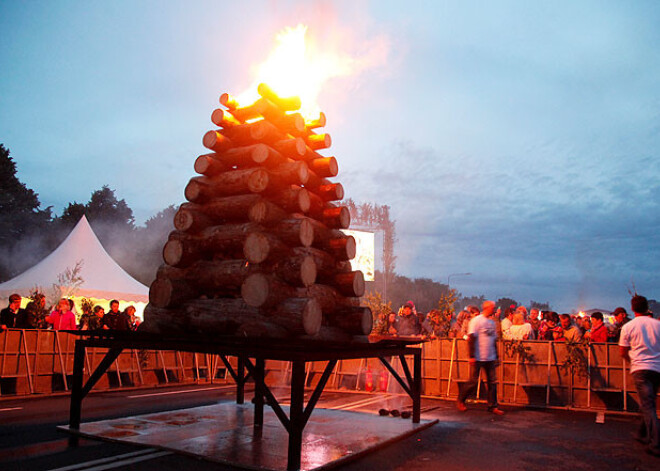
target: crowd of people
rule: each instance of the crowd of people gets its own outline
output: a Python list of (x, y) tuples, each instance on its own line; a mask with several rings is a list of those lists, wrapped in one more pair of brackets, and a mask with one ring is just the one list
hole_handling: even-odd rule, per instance
[(98, 305), (87, 309), (83, 306), (83, 313), (79, 318), (74, 314), (75, 308), (74, 301), (66, 298), (60, 299), (50, 312), (46, 308), (46, 298), (41, 295), (27, 304), (25, 308), (21, 308), (22, 296), (13, 293), (9, 298), (9, 303), (8, 307), (0, 311), (0, 330), (4, 331), (9, 328), (22, 329), (80, 330), (117, 330), (128, 331), (137, 330), (141, 320), (136, 316), (136, 307), (129, 304), (123, 311), (119, 311), (119, 300), (112, 300), (109, 304), (109, 310), (106, 314), (105, 307)]
[(379, 317), (375, 330), (380, 335), (413, 336), (445, 336), (465, 338), (468, 344), (470, 368), (470, 378), (459, 391), (456, 406), (461, 413), (467, 411), (466, 399), (473, 394), (480, 379), (480, 371), (485, 370), (488, 410), (495, 415), (506, 414), (499, 406), (497, 396), (497, 368), (499, 361), (496, 343), (499, 338), (514, 340), (537, 339), (555, 341), (578, 342), (584, 339), (594, 342), (618, 342), (621, 356), (630, 364), (630, 373), (634, 380), (641, 414), (641, 423), (635, 439), (645, 445), (648, 453), (660, 457), (660, 424), (656, 409), (657, 394), (660, 389), (660, 320), (654, 318), (645, 297), (635, 294), (631, 300), (632, 320), (624, 307), (618, 307), (613, 311), (614, 322), (609, 326), (605, 324), (602, 312), (595, 312), (586, 317), (532, 309), (528, 312), (524, 306), (510, 306), (502, 312), (493, 301), (485, 301), (481, 307), (468, 306), (456, 316), (432, 311), (423, 318), (417, 314), (413, 301), (408, 301), (398, 313)]
[[(622, 328), (630, 319), (625, 307), (617, 307), (612, 313), (613, 323), (606, 322), (602, 312), (593, 312), (590, 316), (570, 314), (559, 314), (553, 311), (548, 311), (511, 305), (505, 309), (497, 308), (494, 312), (492, 318), (495, 324), (498, 337), (504, 340), (542, 340), (576, 342), (584, 341), (599, 342), (618, 342)], [(429, 338), (467, 338), (469, 321), (481, 313), (479, 307), (470, 304), (457, 314), (433, 310), (424, 316), (416, 311), (413, 301), (407, 301), (397, 313), (380, 314), (374, 327), (374, 333), (380, 335), (403, 336), (421, 336)]]

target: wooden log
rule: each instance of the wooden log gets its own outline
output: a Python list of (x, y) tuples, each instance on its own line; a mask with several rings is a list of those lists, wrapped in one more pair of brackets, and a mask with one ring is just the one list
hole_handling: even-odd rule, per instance
[(334, 311), (324, 312), (323, 319), (323, 324), (338, 328), (352, 335), (367, 335), (371, 332), (373, 325), (373, 319), (371, 311), (368, 307), (351, 307), (338, 309)]
[(239, 106), (237, 101), (234, 97), (227, 93), (223, 93), (219, 98), (219, 100), (220, 104), (232, 110), (236, 109)]
[(277, 205), (262, 198), (261, 200), (254, 203), (248, 210), (248, 219), (252, 222), (258, 223), (266, 225), (271, 224), (289, 217), (288, 213)]
[(212, 113), (211, 117), (211, 121), (218, 126), (222, 128), (227, 128), (239, 125), (242, 123), (237, 119), (229, 112), (225, 110), (219, 109), (215, 109)]
[(297, 298), (289, 298), (281, 302), (275, 309), (267, 311), (265, 314), (269, 321), (284, 327), (295, 335), (316, 335), (321, 328), (323, 317), (321, 309), (317, 302), (313, 299)]
[(269, 100), (273, 103), (279, 108), (283, 111), (295, 111), (299, 109), (301, 105), (300, 97), (285, 97), (287, 98), (280, 97), (267, 85), (263, 83), (258, 85), (257, 91), (260, 96)]
[(177, 230), (186, 232), (195, 233), (199, 232), (208, 227), (219, 223), (211, 217), (196, 208), (197, 205), (190, 203), (183, 203), (177, 211), (174, 217), (174, 225)]
[(222, 298), (210, 300), (195, 300), (185, 303), (187, 313), (196, 315), (199, 320), (195, 324), (200, 325), (203, 318), (209, 318), (204, 322), (208, 328), (212, 328), (213, 319), (238, 319), (239, 321), (252, 320), (271, 323), (280, 327), (291, 333), (313, 335), (320, 329), (322, 322), (322, 314), (318, 305), (315, 301), (306, 299), (285, 299), (278, 305), (268, 310), (259, 309), (248, 305), (241, 299), (226, 299)]
[(319, 118), (315, 119), (307, 120), (305, 124), (308, 130), (312, 130), (318, 128), (324, 127), (326, 124), (326, 115), (322, 112), (320, 112)]
[(314, 218), (320, 221), (328, 227), (336, 229), (347, 229), (350, 225), (350, 212), (346, 206), (336, 206), (331, 203), (322, 202), (324, 201), (312, 192), (310, 192), (310, 208), (309, 215)]
[[(352, 259), (355, 255), (355, 241), (353, 237), (345, 234), (339, 230), (330, 228), (324, 224), (311, 218), (310, 221), (314, 235), (313, 240), (314, 247), (328, 252), (340, 261)], [(353, 255), (348, 258), (344, 258), (352, 253)]]
[(301, 160), (306, 156), (307, 152), (307, 147), (303, 138), (297, 137), (295, 138), (289, 138), (278, 141), (273, 144), (273, 148), (279, 152), (283, 155), (294, 160)]
[(204, 202), (216, 197), (252, 193), (258, 193), (262, 192), (268, 188), (269, 182), (269, 176), (267, 171), (261, 167), (251, 168), (228, 171), (212, 178), (203, 176), (199, 177), (193, 177), (189, 182), (184, 191), (185, 197), (192, 202)]
[(282, 257), (290, 253), (290, 247), (285, 244), (275, 236), (271, 234), (263, 232), (254, 232), (249, 234), (245, 240), (243, 248), (243, 255), (250, 263), (261, 263), (270, 258), (272, 260)]
[(313, 226), (313, 221), (309, 218), (302, 217), (282, 220), (271, 226), (271, 231), (284, 243), (291, 247), (310, 247), (314, 240), (314, 236), (315, 232)]
[(229, 224), (213, 226), (206, 228), (198, 236), (182, 232), (175, 232), (171, 233), (164, 249), (164, 258), (166, 263), (172, 266), (181, 267), (187, 266), (202, 258), (218, 254), (224, 255), (225, 258), (242, 258), (236, 255), (241, 253), (247, 237), (251, 234), (261, 230), (261, 226), (251, 223)]
[(341, 272), (336, 265), (333, 271), (319, 270), (318, 282), (322, 284), (326, 284), (335, 288), (344, 296), (349, 297), (360, 297), (364, 295), (365, 287), (364, 274), (360, 271), (349, 271)]
[(258, 143), (264, 143), (272, 145), (287, 138), (287, 135), (281, 131), (274, 125), (268, 121), (264, 120), (242, 124), (228, 128), (222, 129), (221, 134), (227, 137), (236, 145), (248, 145)]
[(184, 267), (189, 265), (200, 259), (204, 255), (197, 245), (186, 243), (182, 240), (176, 239), (167, 241), (163, 249), (163, 259), (168, 265), (176, 267)]
[(273, 273), (280, 279), (293, 286), (300, 287), (311, 286), (316, 280), (317, 274), (317, 270), (314, 258), (308, 255), (294, 255), (296, 256), (286, 257), (278, 261), (271, 265), (265, 264), (265, 266), (258, 268), (268, 272)]
[(150, 285), (149, 296), (149, 302), (155, 306), (163, 308), (177, 305), (198, 295), (199, 291), (196, 285), (191, 284), (184, 280), (173, 280), (165, 278), (158, 278)]
[(330, 135), (326, 133), (320, 134), (315, 134), (311, 133), (306, 136), (306, 142), (309, 147), (313, 150), (318, 150), (328, 148), (330, 147), (332, 142)]
[(282, 187), (293, 185), (303, 185), (308, 181), (310, 174), (309, 169), (306, 163), (301, 161), (290, 161), (292, 162), (283, 163), (269, 170), (270, 177), (270, 181), (274, 185)]
[(231, 167), (218, 160), (215, 156), (219, 155), (214, 153), (212, 154), (208, 154), (200, 155), (196, 160), (194, 164), (194, 170), (198, 173), (210, 177), (214, 177), (231, 169)]
[(344, 199), (344, 189), (341, 183), (329, 183), (320, 186), (315, 189), (315, 193), (325, 202), (330, 201), (336, 201)]
[(252, 104), (248, 106), (236, 108), (232, 110), (232, 113), (239, 121), (244, 122), (257, 119), (262, 117), (271, 120), (275, 120), (282, 117), (285, 113), (281, 110), (273, 103), (271, 101), (261, 97)]
[(248, 306), (259, 307), (264, 306), (273, 307), (280, 303), (287, 298), (296, 297), (296, 289), (284, 283), (271, 275), (260, 273), (256, 273), (248, 276), (243, 283), (241, 287), (241, 296)]
[(284, 114), (278, 117), (268, 118), (275, 126), (283, 132), (297, 136), (305, 135), (306, 128), (304, 119), (300, 113), (295, 113), (293, 114)]
[(275, 153), (275, 151), (264, 144), (253, 144), (248, 146), (235, 147), (215, 156), (216, 159), (224, 164), (228, 167), (236, 166), (241, 167), (247, 167), (264, 164), (271, 159), (278, 162), (284, 160), (282, 156)]
[[(207, 217), (215, 223), (206, 226), (215, 225), (227, 222), (245, 221), (247, 219), (252, 207), (264, 201), (263, 197), (257, 194), (247, 194), (245, 195), (236, 195), (213, 199), (203, 204), (189, 203), (183, 203), (180, 207), (175, 218), (175, 227), (182, 231), (190, 230), (184, 226), (180, 227), (176, 225), (179, 213), (184, 212), (189, 212), (195, 214), (200, 214)], [(182, 219), (188, 216), (182, 216)]]
[(295, 186), (291, 187), (272, 191), (273, 192), (268, 192), (268, 197), (285, 210), (292, 213), (307, 213), (310, 209), (311, 201), (310, 194), (306, 189)]
[(338, 173), (338, 166), (337, 161), (335, 157), (321, 157), (323, 158), (314, 159), (307, 161), (307, 166), (308, 164), (310, 170), (314, 172), (318, 177), (322, 178), (335, 177)]
[(292, 253), (296, 256), (300, 256), (311, 257), (317, 272), (317, 277), (320, 282), (322, 278), (326, 280), (333, 280), (334, 275), (338, 272), (337, 261), (328, 253), (319, 249), (311, 247), (297, 247), (292, 250)]
[(211, 130), (207, 132), (203, 137), (202, 144), (207, 148), (212, 150), (216, 152), (223, 152), (231, 148), (234, 144), (230, 139), (219, 132)]
[(340, 229), (348, 229), (350, 225), (350, 212), (347, 207), (343, 206), (339, 207), (327, 207), (323, 210), (320, 218), (323, 223), (327, 226), (331, 228)]
[(304, 288), (299, 288), (296, 292), (296, 297), (315, 299), (319, 304), (323, 313), (330, 312), (342, 307), (350, 307), (355, 303), (351, 299), (341, 295), (338, 290), (328, 285), (316, 283)]

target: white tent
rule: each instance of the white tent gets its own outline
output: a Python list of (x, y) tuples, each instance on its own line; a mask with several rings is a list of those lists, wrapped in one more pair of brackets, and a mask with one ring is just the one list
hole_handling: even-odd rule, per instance
[[(54, 284), (58, 284), (58, 275), (74, 268), (77, 262), (82, 262), (80, 276), (83, 281), (74, 295), (97, 299), (117, 299), (124, 302), (148, 303), (148, 287), (140, 283), (123, 270), (105, 250), (94, 233), (84, 215), (77, 225), (59, 247), (39, 263), (16, 277), (0, 284), (0, 297), (6, 298), (14, 292), (26, 297), (36, 286), (46, 290), (51, 290)], [(138, 312), (143, 311), (138, 306)]]

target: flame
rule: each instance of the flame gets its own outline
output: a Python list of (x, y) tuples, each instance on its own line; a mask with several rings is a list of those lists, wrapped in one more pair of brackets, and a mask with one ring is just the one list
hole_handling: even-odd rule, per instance
[(258, 68), (254, 82), (250, 88), (236, 98), (240, 106), (248, 106), (258, 99), (257, 89), (258, 83), (265, 83), (281, 97), (298, 96), (301, 100), (302, 105), (299, 111), (306, 120), (317, 119), (321, 110), (316, 100), (325, 82), (332, 77), (350, 74), (350, 59), (338, 53), (318, 51), (313, 41), (306, 41), (307, 26), (301, 24), (294, 28), (287, 27), (276, 36), (277, 45), (266, 60)]
[(584, 311), (579, 311), (578, 314), (579, 317), (585, 317), (585, 315), (586, 315)]

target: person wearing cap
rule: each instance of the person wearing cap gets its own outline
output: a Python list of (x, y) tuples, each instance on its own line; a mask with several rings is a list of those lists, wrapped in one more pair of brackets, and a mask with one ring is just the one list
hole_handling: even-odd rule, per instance
[(418, 317), (414, 311), (415, 307), (413, 301), (407, 301), (402, 308), (397, 319), (396, 326), (397, 335), (402, 336), (413, 336), (421, 334), (421, 324)]
[(617, 307), (612, 314), (614, 316), (615, 320), (614, 324), (611, 331), (609, 332), (608, 339), (611, 342), (619, 342), (622, 327), (630, 320), (624, 307)]
[(638, 400), (642, 418), (636, 440), (648, 446), (647, 452), (656, 456), (660, 456), (660, 422), (657, 417), (656, 406), (656, 399), (660, 386), (660, 321), (654, 319), (649, 311), (647, 298), (636, 294), (631, 300), (631, 307), (635, 317), (622, 327), (619, 343), (621, 357), (630, 363), (630, 372), (634, 380), (638, 395)]

